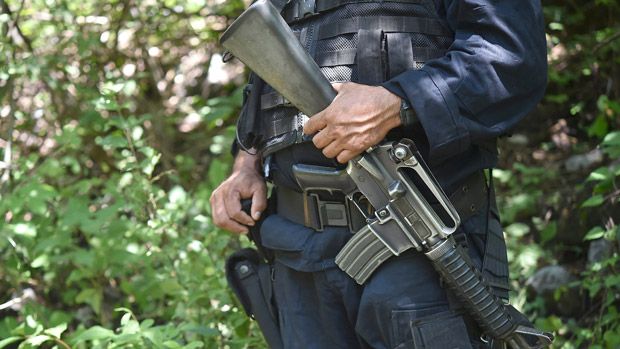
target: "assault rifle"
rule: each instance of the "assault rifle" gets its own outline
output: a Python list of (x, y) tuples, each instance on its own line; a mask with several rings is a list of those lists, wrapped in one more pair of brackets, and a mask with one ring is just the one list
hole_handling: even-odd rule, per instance
[[(413, 248), (425, 254), (444, 281), (488, 336), (503, 341), (512, 348), (544, 348), (552, 342), (553, 336), (535, 329), (525, 316), (493, 294), (481, 275), (451, 235), (461, 225), (458, 214), (428, 168), (411, 140), (403, 139), (397, 142), (385, 142), (369, 149), (363, 154), (350, 161), (343, 171), (308, 165), (295, 165), (294, 172), (302, 188), (330, 188), (335, 184), (364, 212), (363, 206), (369, 203), (375, 213), (367, 215), (367, 224), (355, 233), (335, 259), (339, 267), (362, 285), (386, 259)], [(311, 116), (326, 108), (337, 95), (316, 64), (303, 48), (291, 30), (268, 0), (259, 0), (252, 5), (229, 27), (220, 40), (221, 44), (306, 115)]]

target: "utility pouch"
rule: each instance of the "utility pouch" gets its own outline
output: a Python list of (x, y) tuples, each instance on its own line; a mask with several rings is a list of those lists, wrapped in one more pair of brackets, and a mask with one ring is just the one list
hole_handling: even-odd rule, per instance
[(237, 121), (236, 138), (239, 145), (246, 151), (257, 146), (260, 141), (260, 132), (257, 132), (257, 121), (260, 111), (261, 92), (264, 86), (264, 81), (253, 73), (250, 75), (249, 84), (245, 87), (243, 95), (244, 97), (242, 110)]
[(226, 263), (226, 277), (229, 285), (241, 303), (247, 315), (256, 320), (270, 348), (278, 349), (283, 347), (281, 339), (277, 314), (277, 310), (273, 302), (273, 286), (271, 276), (271, 267), (259, 254), (257, 250), (250, 248), (247, 248), (237, 251), (227, 258)]

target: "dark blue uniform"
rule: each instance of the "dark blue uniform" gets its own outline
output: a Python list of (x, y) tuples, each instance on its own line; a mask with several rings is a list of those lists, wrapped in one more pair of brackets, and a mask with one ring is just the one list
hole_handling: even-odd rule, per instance
[[(434, 0), (436, 14), (455, 35), (445, 55), (425, 62), (421, 69), (411, 69), (389, 78), (383, 86), (411, 103), (421, 124), (411, 136), (417, 142), (437, 178), (448, 194), (462, 179), (475, 172), (495, 166), (497, 159), (495, 143), (497, 137), (505, 133), (528, 113), (542, 97), (546, 81), (546, 49), (541, 8), (539, 0)], [(424, 255), (415, 251), (410, 251), (383, 264), (364, 286), (360, 286), (335, 266), (334, 257), (352, 234), (345, 228), (329, 228), (321, 232), (296, 224), (276, 214), (266, 218), (261, 229), (263, 245), (275, 251), (275, 296), (278, 308), (283, 339), (287, 348), (465, 348), (483, 346), (477, 338), (468, 338), (466, 326), (470, 326), (454, 308), (430, 263)], [(487, 209), (466, 220), (455, 234), (467, 249), (477, 267), (488, 266), (496, 280), (507, 280), (506, 252), (484, 257), (489, 245), (504, 246), (502, 231), (492, 197)], [(274, 182), (278, 185), (295, 187), (290, 171), (291, 164), (300, 162), (320, 164), (329, 163), (310, 142), (291, 146), (275, 152), (271, 163)]]

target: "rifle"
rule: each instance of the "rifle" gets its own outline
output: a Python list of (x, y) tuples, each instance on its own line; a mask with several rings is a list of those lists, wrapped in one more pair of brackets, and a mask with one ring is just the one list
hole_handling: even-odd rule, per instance
[[(488, 336), (503, 341), (512, 348), (542, 348), (551, 344), (554, 335), (535, 329), (525, 316), (493, 294), (484, 279), (452, 236), (461, 223), (458, 214), (420, 155), (412, 140), (404, 139), (397, 142), (385, 142), (370, 148), (363, 154), (350, 161), (344, 171), (337, 171), (317, 166), (295, 165), (294, 175), (302, 188), (327, 188), (326, 183), (340, 183), (339, 188), (364, 213), (362, 206), (369, 202), (375, 212), (366, 216), (367, 224), (357, 231), (336, 257), (336, 264), (359, 283), (363, 284), (379, 265), (389, 258), (414, 248), (427, 256), (441, 277)], [(336, 93), (311, 57), (307, 54), (277, 10), (266, 0), (259, 0), (247, 9), (226, 31), (220, 39), (221, 44), (306, 115), (311, 116), (326, 108), (335, 97)]]

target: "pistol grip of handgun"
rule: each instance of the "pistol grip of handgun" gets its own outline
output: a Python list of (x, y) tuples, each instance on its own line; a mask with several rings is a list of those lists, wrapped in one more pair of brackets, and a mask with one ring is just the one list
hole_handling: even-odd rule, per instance
[(251, 216), (252, 199), (242, 199), (241, 202), (241, 207), (242, 211)]

